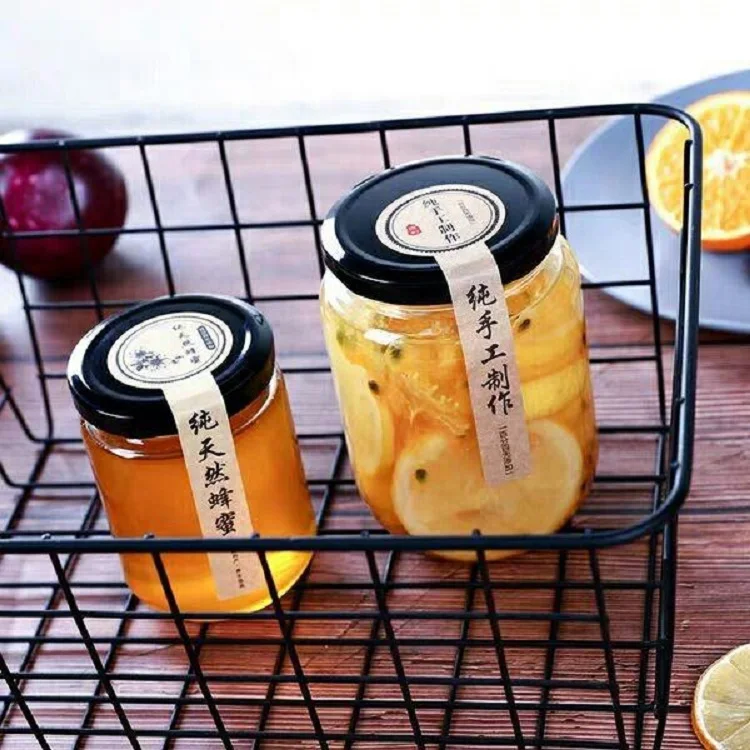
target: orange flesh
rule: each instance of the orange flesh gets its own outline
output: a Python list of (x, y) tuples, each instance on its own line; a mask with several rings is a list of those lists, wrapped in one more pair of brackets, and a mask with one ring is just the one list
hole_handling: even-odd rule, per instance
[[(687, 110), (700, 124), (703, 134), (703, 209), (701, 235), (703, 247), (708, 250), (728, 252), (750, 249), (750, 91), (734, 91), (710, 96), (691, 105)], [(684, 146), (688, 136), (687, 130), (680, 124), (670, 121), (657, 135), (649, 149), (646, 166), (651, 202), (662, 219), (675, 231), (680, 231), (683, 222)]]

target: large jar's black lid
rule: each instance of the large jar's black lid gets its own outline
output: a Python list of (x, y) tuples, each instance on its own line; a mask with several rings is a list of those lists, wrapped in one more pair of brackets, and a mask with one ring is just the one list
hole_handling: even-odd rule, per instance
[(157, 299), (137, 306), (104, 321), (88, 333), (75, 347), (68, 364), (68, 381), (75, 404), (83, 419), (106, 432), (126, 437), (141, 438), (176, 434), (177, 427), (162, 390), (166, 385), (206, 371), (211, 372), (222, 394), (230, 417), (251, 403), (269, 385), (275, 366), (274, 341), (270, 325), (256, 308), (237, 299), (210, 295), (182, 295)]
[[(423, 305), (450, 303), (450, 295), (444, 276), (432, 255), (436, 246), (420, 245), (420, 228), (417, 223), (408, 223), (416, 203), (435, 198), (437, 212), (442, 202), (464, 213), (464, 243), (483, 241), (491, 250), (505, 283), (519, 279), (535, 268), (548, 254), (558, 234), (555, 198), (547, 185), (536, 175), (520, 165), (491, 157), (473, 156), (438, 158), (412, 163), (388, 170), (363, 181), (331, 209), (323, 227), (326, 266), (353, 292), (369, 298), (392, 303)], [(449, 232), (451, 225), (443, 218), (439, 229), (449, 241), (452, 236), (462, 246), (462, 238)], [(455, 249), (448, 244), (440, 250)]]

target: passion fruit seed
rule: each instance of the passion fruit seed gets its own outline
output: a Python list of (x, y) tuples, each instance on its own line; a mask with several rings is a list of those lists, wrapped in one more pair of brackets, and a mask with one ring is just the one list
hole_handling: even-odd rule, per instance
[(387, 350), (389, 355), (391, 359), (395, 360), (399, 360), (401, 358), (403, 353), (402, 349), (399, 345), (395, 345), (391, 344), (393, 345), (389, 345)]
[(419, 468), (415, 470), (415, 477), (417, 481), (422, 482), (426, 480), (427, 475), (427, 471), (423, 468)]
[(371, 392), (375, 394), (379, 394), (380, 388), (378, 384), (375, 380), (369, 380), (368, 383), (368, 387)]
[(356, 332), (351, 328), (343, 324), (339, 324), (336, 330), (335, 337), (337, 342), (342, 349), (356, 349), (358, 345), (358, 338)]

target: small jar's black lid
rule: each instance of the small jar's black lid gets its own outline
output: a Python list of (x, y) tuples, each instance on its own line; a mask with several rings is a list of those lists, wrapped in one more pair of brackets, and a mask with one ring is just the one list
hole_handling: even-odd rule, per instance
[(466, 157), (445, 157), (416, 162), (385, 171), (360, 183), (330, 210), (323, 227), (326, 266), (353, 292), (371, 299), (401, 304), (427, 305), (450, 303), (450, 295), (444, 276), (431, 254), (404, 254), (393, 247), (386, 229), (379, 231), (376, 226), (382, 223), (385, 210), (389, 216), (398, 211), (400, 197), (404, 199), (404, 205), (422, 192), (434, 187), (443, 197), (453, 189), (461, 200), (466, 198), (482, 212), (482, 232), (474, 236), (488, 245), (498, 265), (504, 284), (522, 278), (545, 258), (557, 238), (558, 228), (555, 199), (547, 185), (536, 175), (520, 165), (487, 156)]
[(233, 415), (252, 402), (269, 385), (275, 366), (274, 341), (270, 325), (257, 309), (237, 299), (210, 295), (182, 295), (157, 299), (134, 307), (99, 324), (78, 343), (69, 360), (67, 378), (76, 407), (84, 420), (109, 433), (132, 438), (145, 438), (178, 433), (175, 422), (162, 390), (165, 385), (207, 371), (212, 373), (224, 398), (228, 414)]

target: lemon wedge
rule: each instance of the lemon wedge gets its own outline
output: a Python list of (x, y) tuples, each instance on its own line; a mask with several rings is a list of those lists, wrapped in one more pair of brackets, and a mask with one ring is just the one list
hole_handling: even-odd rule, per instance
[(692, 710), (692, 721), (694, 730), (703, 747), (709, 750), (750, 750), (750, 644), (745, 644), (726, 654), (706, 670), (698, 682), (695, 691)]
[(529, 476), (490, 487), (484, 482), (478, 446), (473, 436), (457, 437), (442, 433), (429, 433), (405, 449), (396, 464), (393, 483), (394, 508), (406, 530), (412, 534), (466, 534), (478, 529), (487, 534), (549, 533), (560, 528), (576, 509), (581, 493), (583, 462), (581, 450), (574, 436), (564, 428), (549, 420), (539, 420), (529, 424), (533, 471)]

